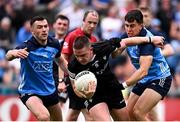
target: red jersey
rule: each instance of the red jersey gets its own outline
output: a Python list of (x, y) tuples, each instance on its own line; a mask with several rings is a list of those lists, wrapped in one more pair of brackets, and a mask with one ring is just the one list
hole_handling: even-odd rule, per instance
[[(78, 28), (68, 34), (65, 38), (64, 44), (62, 49), (62, 53), (66, 54), (70, 57), (73, 53), (73, 43), (75, 39), (79, 36), (87, 35), (80, 29), (82, 28)], [(87, 37), (90, 39), (90, 42), (97, 42), (96, 38), (94, 38), (96, 37), (92, 35)]]

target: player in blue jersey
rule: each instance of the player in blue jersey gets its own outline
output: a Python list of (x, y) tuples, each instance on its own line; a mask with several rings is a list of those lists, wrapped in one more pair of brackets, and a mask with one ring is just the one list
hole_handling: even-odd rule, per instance
[[(132, 63), (135, 67), (137, 69), (124, 83), (123, 81), (123, 86), (126, 87), (136, 84), (132, 91), (128, 100), (128, 102), (127, 106), (130, 116), (131, 120), (147, 120), (146, 115), (159, 101), (165, 97), (170, 88), (172, 79), (171, 76), (170, 70), (166, 61), (162, 54), (161, 49), (154, 46), (155, 45), (149, 44), (143, 44), (135, 46), (127, 47), (127, 51), (131, 59)], [(131, 10), (126, 14), (125, 19), (125, 29), (126, 33), (121, 37), (123, 38), (139, 36), (152, 38), (152, 36), (153, 36), (151, 32), (144, 28), (143, 23), (143, 17), (142, 13), (138, 10)]]
[[(56, 40), (55, 39), (48, 36), (49, 28), (47, 20), (45, 18), (38, 16), (32, 18), (30, 24), (31, 24), (31, 28), (32, 36), (31, 38), (20, 45), (15, 48), (17, 49), (9, 50), (6, 55), (7, 60), (12, 60), (16, 58), (20, 58), (21, 65), (21, 69), (20, 73), (21, 75), (22, 81), (19, 86), (18, 90), (20, 95), (20, 98), (22, 101), (27, 107), (35, 116), (39, 121), (50, 121), (48, 120), (54, 121), (52, 120), (61, 121), (62, 119), (62, 115), (61, 110), (59, 104), (59, 100), (58, 95), (54, 81), (53, 76), (53, 60), (56, 58), (60, 57), (60, 54), (62, 45)], [(65, 69), (66, 61), (62, 58), (60, 58), (61, 65), (63, 69)]]

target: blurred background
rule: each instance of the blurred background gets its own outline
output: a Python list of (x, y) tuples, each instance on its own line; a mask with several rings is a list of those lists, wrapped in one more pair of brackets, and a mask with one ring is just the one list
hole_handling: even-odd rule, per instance
[(0, 0), (0, 121), (26, 121), (35, 120), (35, 119), (18, 98), (17, 87), (20, 81), (19, 73), (20, 67), (19, 61), (18, 59), (8, 62), (5, 59), (5, 55), (8, 50), (13, 48), (17, 45), (28, 39), (31, 35), (30, 30), (30, 18), (36, 15), (41, 15), (45, 16), (48, 20), (50, 25), (50, 34), (54, 35), (52, 27), (54, 20), (56, 14), (61, 13), (67, 16), (70, 20), (70, 25), (69, 32), (77, 27), (81, 26), (84, 12), (89, 9), (95, 9), (100, 15), (100, 21), (96, 30), (95, 34), (98, 40), (107, 39), (114, 37), (120, 36), (124, 31), (124, 17), (126, 13), (130, 10), (135, 9), (140, 6), (150, 7), (153, 15), (151, 23), (151, 27), (161, 32), (166, 35), (168, 43), (172, 46), (175, 52), (173, 56), (166, 58), (171, 69), (173, 76), (173, 82), (170, 90), (165, 100), (160, 102), (157, 107), (158, 111), (158, 116), (161, 121), (166, 120), (170, 121), (174, 120), (180, 120), (180, 53), (180, 0)]

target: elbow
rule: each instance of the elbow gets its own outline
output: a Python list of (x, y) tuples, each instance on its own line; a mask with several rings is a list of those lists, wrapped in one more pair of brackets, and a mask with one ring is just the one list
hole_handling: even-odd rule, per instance
[(171, 56), (175, 54), (175, 52), (171, 45), (170, 44), (166, 44), (163, 50), (162, 51), (163, 55), (166, 57)]
[(173, 48), (172, 48), (169, 53), (169, 56), (171, 56), (175, 54), (175, 52)]

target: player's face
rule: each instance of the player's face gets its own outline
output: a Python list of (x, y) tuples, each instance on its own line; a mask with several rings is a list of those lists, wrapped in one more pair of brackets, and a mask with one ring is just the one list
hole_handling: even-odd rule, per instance
[(89, 35), (91, 35), (95, 30), (98, 23), (99, 19), (98, 15), (94, 13), (89, 13), (83, 22), (83, 24), (82, 28), (85, 33)]
[(62, 19), (59, 18), (59, 20), (58, 18), (54, 24), (54, 26), (53, 26), (56, 34), (61, 36), (66, 34), (66, 33), (68, 30), (69, 25), (68, 20)]
[(132, 37), (137, 36), (140, 32), (143, 26), (143, 24), (136, 23), (138, 22), (135, 20), (132, 22), (125, 21), (125, 30), (128, 36), (128, 37)]
[(146, 27), (150, 26), (151, 22), (151, 17), (152, 19), (151, 13), (147, 11), (143, 11), (145, 12), (142, 12), (143, 16), (143, 22)]
[(93, 56), (92, 48), (90, 47), (85, 47), (81, 49), (73, 49), (74, 53), (74, 54), (76, 58), (80, 64), (85, 65), (90, 62)]
[(49, 28), (48, 23), (46, 19), (39, 21), (35, 21), (32, 26), (32, 30), (31, 30), (33, 35), (39, 40), (42, 41), (46, 41), (48, 36)]

